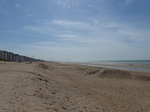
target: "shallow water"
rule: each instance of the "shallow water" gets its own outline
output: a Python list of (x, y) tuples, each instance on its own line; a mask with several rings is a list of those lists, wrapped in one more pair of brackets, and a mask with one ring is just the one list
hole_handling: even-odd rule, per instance
[(125, 70), (137, 71), (141, 71), (150, 72), (150, 69), (148, 69), (136, 68), (122, 67), (108, 66), (99, 65), (89, 64), (79, 64), (81, 65), (94, 66), (99, 67), (112, 68), (120, 69)]

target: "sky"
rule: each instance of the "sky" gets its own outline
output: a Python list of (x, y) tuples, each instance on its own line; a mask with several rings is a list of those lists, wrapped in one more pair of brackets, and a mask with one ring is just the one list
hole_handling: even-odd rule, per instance
[(0, 0), (0, 49), (39, 59), (43, 59), (49, 61), (86, 61), (109, 60), (150, 60), (150, 0)]

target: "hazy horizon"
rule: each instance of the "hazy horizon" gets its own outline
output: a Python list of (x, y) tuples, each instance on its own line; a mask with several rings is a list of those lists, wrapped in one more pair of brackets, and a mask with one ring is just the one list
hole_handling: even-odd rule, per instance
[(116, 1), (108, 0), (1, 0), (0, 3), (0, 49), (35, 58), (40, 59), (51, 61), (77, 61), (100, 60), (150, 60), (150, 5), (150, 0), (114, 0)]

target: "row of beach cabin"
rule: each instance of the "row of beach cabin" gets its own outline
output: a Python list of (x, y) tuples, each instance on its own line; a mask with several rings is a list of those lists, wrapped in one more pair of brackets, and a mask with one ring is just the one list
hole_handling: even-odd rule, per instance
[(14, 62), (24, 62), (33, 61), (31, 62), (36, 61), (43, 61), (43, 60), (31, 58), (32, 57), (23, 56), (18, 54), (14, 54), (14, 53), (1, 50), (0, 51), (0, 59), (2, 59)]

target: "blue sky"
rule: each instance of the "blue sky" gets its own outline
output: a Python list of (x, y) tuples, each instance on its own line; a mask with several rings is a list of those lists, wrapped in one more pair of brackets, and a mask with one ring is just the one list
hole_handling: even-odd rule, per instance
[(10, 51), (24, 55), (47, 60), (60, 61), (80, 61), (103, 60), (145, 60), (150, 59), (150, 0), (0, 0), (0, 49)]

